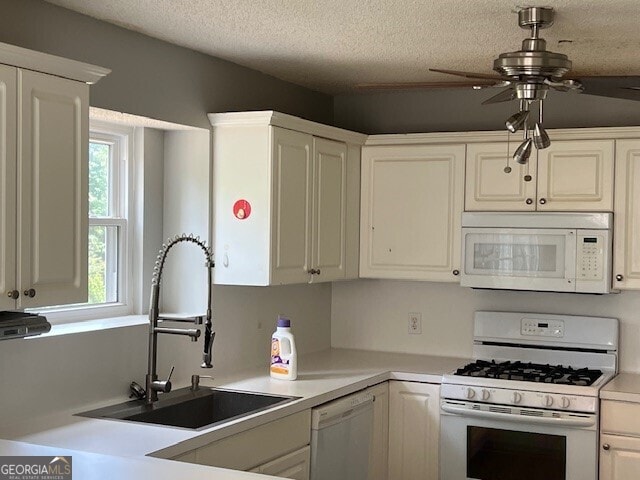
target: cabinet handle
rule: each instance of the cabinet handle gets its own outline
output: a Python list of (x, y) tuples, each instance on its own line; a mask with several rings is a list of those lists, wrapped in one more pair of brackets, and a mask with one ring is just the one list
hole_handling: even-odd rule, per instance
[(18, 290), (12, 290), (7, 293), (7, 296), (12, 299), (18, 299), (20, 294)]
[(610, 445), (608, 444), (603, 444), (603, 450), (607, 451), (610, 450)]
[(311, 269), (307, 271), (309, 272), (308, 273), (312, 275), (320, 275), (321, 271), (320, 269)]
[(526, 199), (526, 204), (529, 205), (531, 205), (533, 203), (533, 199), (529, 198)]
[(454, 269), (452, 272), (454, 276), (458, 276), (460, 272), (458, 269)]
[(545, 202), (547, 202), (545, 198), (540, 198), (539, 201), (539, 203), (543, 205), (547, 203)]
[(32, 288), (27, 290), (26, 290), (22, 293), (27, 297), (31, 298), (35, 297), (36, 293), (36, 290)]
[(615, 276), (617, 277), (615, 277), (617, 281), (622, 281), (624, 279), (623, 275), (619, 274), (617, 275)]
[(321, 274), (321, 270), (319, 269), (317, 269), (316, 272), (317, 275), (320, 275)]

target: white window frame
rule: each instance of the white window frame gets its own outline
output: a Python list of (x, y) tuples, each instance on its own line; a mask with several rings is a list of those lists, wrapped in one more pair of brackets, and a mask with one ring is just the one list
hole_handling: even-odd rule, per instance
[[(110, 204), (123, 217), (107, 218), (89, 218), (89, 228), (93, 225), (117, 226), (119, 235), (117, 260), (118, 276), (118, 301), (93, 305), (86, 304), (55, 306), (36, 309), (44, 314), (50, 322), (58, 324), (133, 314), (133, 298), (132, 291), (134, 268), (131, 261), (134, 244), (133, 232), (135, 223), (133, 199), (134, 171), (134, 138), (135, 128), (96, 120), (90, 120), (89, 142), (96, 141), (112, 145), (112, 162), (111, 167), (112, 178), (118, 178), (117, 184), (110, 192)], [(116, 265), (107, 264), (107, 271), (112, 271)]]

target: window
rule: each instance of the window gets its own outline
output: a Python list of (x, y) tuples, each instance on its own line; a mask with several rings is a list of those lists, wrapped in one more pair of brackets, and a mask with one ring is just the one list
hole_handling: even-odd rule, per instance
[(130, 234), (131, 209), (129, 199), (130, 158), (133, 147), (133, 128), (110, 124), (104, 122), (92, 121), (90, 125), (88, 165), (89, 184), (88, 189), (88, 224), (88, 302), (80, 304), (51, 306), (39, 310), (53, 320), (70, 321), (128, 314), (132, 312), (130, 294), (128, 286), (131, 277), (130, 250), (132, 242)]
[(88, 258), (88, 305), (111, 304), (122, 301), (123, 287), (121, 280), (126, 267), (121, 260), (126, 249), (127, 216), (126, 207), (126, 197), (122, 194), (123, 186), (126, 186), (126, 178), (120, 171), (125, 170), (122, 159), (122, 139), (118, 136), (101, 132), (92, 132), (89, 145), (89, 227)]

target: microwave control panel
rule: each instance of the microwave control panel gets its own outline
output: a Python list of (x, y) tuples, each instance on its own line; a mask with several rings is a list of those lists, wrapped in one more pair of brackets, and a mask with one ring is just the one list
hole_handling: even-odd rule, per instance
[(604, 239), (602, 235), (582, 234), (577, 235), (577, 249), (576, 280), (600, 280), (603, 278), (604, 268), (603, 264), (605, 252)]

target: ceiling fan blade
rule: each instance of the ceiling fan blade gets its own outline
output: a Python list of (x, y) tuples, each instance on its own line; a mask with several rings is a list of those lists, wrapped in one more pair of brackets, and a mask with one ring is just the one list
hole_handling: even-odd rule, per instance
[(499, 81), (513, 81), (513, 79), (509, 77), (502, 76), (494, 74), (486, 74), (470, 72), (459, 71), (442, 69), (434, 69), (430, 68), (429, 70), (433, 72), (442, 73), (470, 78), (490, 80)]
[(355, 88), (359, 90), (389, 90), (422, 89), (445, 88), (469, 88), (478, 86), (483, 87), (495, 86), (496, 82), (490, 81), (476, 81), (472, 82), (468, 81), (463, 81), (461, 82), (423, 82), (401, 83), (364, 83), (356, 84)]
[(582, 93), (591, 95), (640, 101), (640, 76), (576, 76), (571, 78), (579, 81), (582, 86)]
[(510, 101), (516, 98), (516, 91), (509, 87), (503, 90), (497, 94), (493, 96), (482, 102), (482, 105), (497, 103), (508, 101)]

